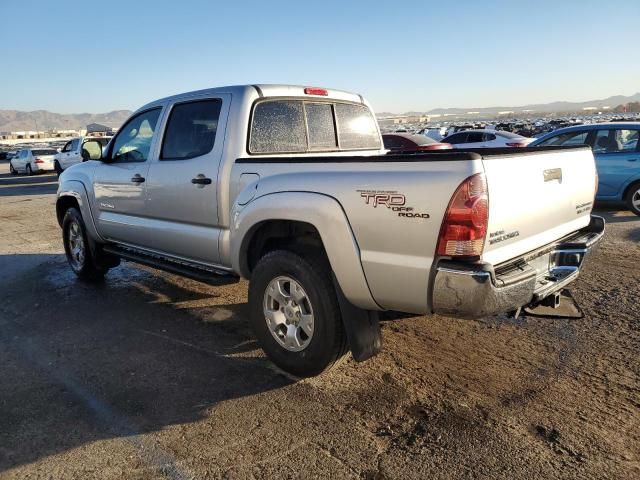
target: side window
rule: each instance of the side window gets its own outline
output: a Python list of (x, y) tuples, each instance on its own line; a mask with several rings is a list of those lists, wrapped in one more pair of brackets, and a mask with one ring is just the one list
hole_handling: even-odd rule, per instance
[(467, 138), (468, 134), (466, 133), (457, 133), (446, 139), (446, 142), (450, 144), (459, 144), (466, 143)]
[(70, 151), (75, 151), (77, 150), (79, 145), (80, 139), (75, 139), (71, 141)]
[(484, 136), (482, 132), (471, 132), (468, 134), (468, 138), (466, 143), (479, 143), (483, 141)]
[(597, 130), (594, 140), (593, 149), (594, 153), (614, 153), (619, 151), (619, 147), (615, 139), (615, 130)]
[(402, 142), (397, 138), (399, 137), (391, 136), (386, 136), (384, 137), (383, 138), (383, 143), (385, 148), (388, 149), (398, 149), (402, 148)]
[(304, 103), (307, 121), (309, 148), (312, 150), (335, 150), (337, 146), (335, 126), (333, 116), (333, 105), (326, 103)]
[(496, 139), (496, 137), (494, 134), (488, 133), (484, 133), (483, 136), (483, 140), (481, 141), (492, 141)]
[(176, 104), (173, 108), (169, 117), (165, 131), (160, 158), (162, 160), (184, 160), (200, 156), (210, 152), (214, 145), (222, 102), (219, 98)]
[(376, 149), (380, 148), (379, 136), (375, 120), (367, 107), (362, 105), (336, 103), (335, 107), (338, 130), (339, 143), (341, 149)]
[(560, 146), (581, 145), (586, 144), (589, 131), (573, 131), (554, 136), (540, 143), (539, 146)]
[(62, 152), (67, 152), (71, 151), (71, 149), (72, 141), (68, 141), (64, 146), (62, 150)]
[(156, 108), (139, 114), (131, 119), (122, 127), (114, 141), (111, 157), (113, 162), (143, 162), (147, 160), (157, 122), (160, 114), (161, 108)]
[(251, 129), (249, 149), (251, 153), (293, 153), (306, 151), (307, 144), (302, 101), (290, 100), (288, 101), (266, 101), (258, 103), (254, 109)]
[(637, 150), (640, 130), (617, 129), (619, 130), (615, 130), (615, 139), (619, 147), (619, 150), (627, 152), (633, 151)]

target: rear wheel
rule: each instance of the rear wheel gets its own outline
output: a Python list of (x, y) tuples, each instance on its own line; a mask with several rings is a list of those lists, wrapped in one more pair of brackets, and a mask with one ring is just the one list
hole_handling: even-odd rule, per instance
[(317, 375), (333, 366), (348, 351), (337, 296), (331, 279), (329, 263), (321, 257), (304, 258), (293, 252), (285, 250), (269, 252), (261, 259), (253, 272), (249, 289), (250, 320), (258, 341), (269, 358), (282, 369), (296, 376), (305, 377)]
[(626, 202), (629, 209), (636, 215), (640, 216), (640, 182), (632, 185), (629, 189), (627, 193)]
[(30, 164), (27, 164), (26, 167), (25, 171), (28, 176), (34, 175)]
[(102, 279), (108, 270), (108, 268), (97, 266), (91, 249), (89, 243), (84, 222), (80, 213), (76, 208), (72, 207), (65, 212), (62, 229), (63, 231), (63, 242), (66, 255), (69, 264), (76, 275), (80, 278), (84, 280), (94, 281)]
[(58, 177), (60, 176), (63, 171), (63, 170), (60, 165), (58, 161), (56, 160), (54, 164), (54, 169)]

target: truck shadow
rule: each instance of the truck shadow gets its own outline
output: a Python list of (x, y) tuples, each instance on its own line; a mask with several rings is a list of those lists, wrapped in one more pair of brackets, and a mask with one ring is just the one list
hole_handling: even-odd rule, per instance
[(13, 265), (13, 275), (0, 277), (4, 301), (0, 309), (0, 377), (4, 381), (0, 393), (0, 472), (102, 439), (123, 438), (131, 442), (145, 441), (139, 434), (158, 431), (168, 426), (200, 421), (220, 402), (253, 395), (288, 385), (295, 381), (279, 371), (260, 354), (247, 326), (244, 301), (230, 302), (206, 285), (195, 291), (174, 278), (153, 274), (126, 264), (113, 272), (103, 284), (91, 285), (79, 282), (70, 274), (63, 255), (0, 255), (0, 267)]

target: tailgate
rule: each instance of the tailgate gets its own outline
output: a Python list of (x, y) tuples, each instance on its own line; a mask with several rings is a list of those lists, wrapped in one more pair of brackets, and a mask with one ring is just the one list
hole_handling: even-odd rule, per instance
[(487, 156), (483, 158), (489, 194), (489, 222), (482, 260), (496, 265), (550, 243), (588, 225), (593, 204), (596, 172), (593, 155), (589, 147), (567, 150), (548, 150)]

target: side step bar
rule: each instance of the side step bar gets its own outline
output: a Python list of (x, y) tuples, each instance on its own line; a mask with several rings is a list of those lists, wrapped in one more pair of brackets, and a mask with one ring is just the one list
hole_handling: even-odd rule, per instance
[(234, 274), (221, 269), (203, 266), (187, 261), (169, 258), (136, 248), (110, 244), (103, 247), (103, 251), (121, 258), (130, 261), (155, 268), (215, 286), (237, 283), (240, 278)]

